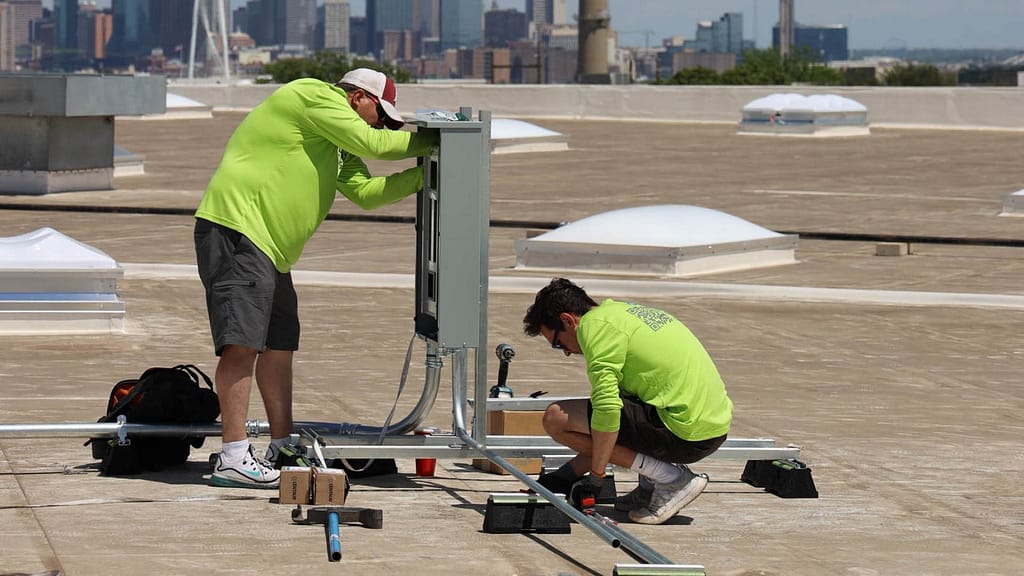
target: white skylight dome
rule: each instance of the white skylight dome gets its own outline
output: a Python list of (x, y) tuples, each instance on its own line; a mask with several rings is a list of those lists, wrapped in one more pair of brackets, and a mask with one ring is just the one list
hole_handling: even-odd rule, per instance
[(795, 263), (797, 236), (777, 233), (727, 213), (692, 205), (657, 205), (616, 210), (587, 217), (538, 236), (516, 241), (517, 269), (536, 269), (584, 270), (623, 273), (683, 276), (714, 273)]
[(567, 139), (563, 134), (525, 121), (512, 119), (494, 118), (491, 122), (491, 137), (493, 154), (528, 152), (544, 152), (563, 151), (569, 149)]
[(124, 272), (113, 258), (99, 250), (70, 238), (51, 228), (42, 228), (19, 236), (0, 237), (0, 333), (123, 332), (125, 311), (124, 303), (117, 294), (117, 284)]
[(865, 106), (849, 98), (830, 94), (819, 94), (807, 96), (793, 93), (778, 93), (754, 100), (743, 107), (739, 130), (740, 134), (807, 136), (837, 136), (866, 135), (870, 133)]
[(1014, 216), (1024, 216), (1024, 189), (1008, 194), (1003, 198), (1003, 210), (1001, 215)]

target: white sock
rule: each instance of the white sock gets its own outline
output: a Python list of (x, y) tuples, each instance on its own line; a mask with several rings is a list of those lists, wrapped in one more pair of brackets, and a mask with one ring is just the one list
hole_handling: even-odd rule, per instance
[(238, 441), (222, 443), (220, 457), (222, 462), (233, 463), (240, 463), (249, 449), (249, 443), (248, 438)]
[(632, 471), (637, 472), (648, 478), (656, 484), (664, 484), (673, 482), (679, 479), (682, 473), (680, 469), (674, 465), (640, 453), (637, 453), (632, 464), (629, 469)]

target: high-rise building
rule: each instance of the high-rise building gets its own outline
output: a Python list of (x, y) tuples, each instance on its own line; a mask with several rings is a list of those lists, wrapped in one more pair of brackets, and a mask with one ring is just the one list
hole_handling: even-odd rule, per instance
[(56, 29), (56, 47), (63, 60), (72, 57), (77, 53), (78, 47), (77, 33), (78, 29), (78, 0), (54, 0), (54, 17)]
[(148, 56), (156, 43), (156, 35), (153, 30), (153, 22), (150, 2), (135, 0), (112, 0), (113, 31), (107, 50), (107, 61), (115, 66), (123, 66), (132, 64), (139, 58)]
[(322, 13), (323, 31), (323, 38), (322, 49), (345, 53), (350, 53), (350, 7), (347, 0), (326, 0), (320, 8)]
[[(164, 55), (169, 59), (187, 60), (191, 37), (191, 31), (194, 2), (175, 0), (150, 0), (151, 6), (151, 19), (156, 37), (156, 46), (162, 49)], [(197, 39), (197, 46), (201, 40)]]
[(526, 16), (529, 23), (533, 23), (537, 27), (544, 25), (563, 25), (567, 23), (566, 0), (526, 0)]
[(495, 2), (495, 7), (484, 13), (484, 44), (489, 47), (504, 47), (513, 42), (526, 38), (528, 34), (528, 22), (525, 13), (512, 9), (497, 9)]
[(113, 25), (113, 15), (107, 10), (99, 10), (93, 5), (87, 10), (84, 3), (80, 6), (79, 21), (79, 43), (84, 56), (91, 61), (104, 61), (106, 57), (106, 47), (112, 33)]
[(350, 54), (366, 55), (372, 53), (369, 37), (367, 20), (365, 16), (358, 17), (352, 16), (349, 21), (349, 38)]
[[(848, 29), (842, 25), (830, 25), (820, 26), (795, 24), (794, 31), (792, 50), (807, 54), (817, 61), (826, 62), (849, 59), (848, 40)], [(779, 26), (774, 26), (773, 31), (773, 46), (781, 50), (781, 34)]]
[(9, 3), (0, 1), (0, 71), (11, 71), (15, 70), (15, 56), (16, 52), (15, 33), (15, 23), (16, 19), (15, 8)]
[(30, 35), (34, 22), (41, 20), (43, 16), (43, 9), (41, 0), (7, 0), (6, 3), (13, 9), (14, 17), (14, 39), (15, 47), (19, 54), (24, 53), (24, 60), (30, 56)]
[(275, 25), (275, 31), (278, 36), (276, 43), (293, 46), (302, 46), (308, 49), (312, 49), (314, 45), (314, 33), (316, 25), (316, 0), (287, 0), (280, 1), (277, 7), (278, 15)]
[(441, 0), (440, 26), (441, 50), (456, 48), (473, 48), (481, 45), (482, 41), (483, 5), (480, 0)]
[(683, 51), (718, 53), (729, 53), (741, 55), (744, 47), (742, 35), (743, 29), (742, 13), (726, 13), (717, 21), (699, 21), (697, 29), (695, 39), (687, 41), (682, 46)]
[(383, 40), (382, 33), (386, 30), (412, 30), (418, 28), (418, 23), (414, 21), (414, 0), (366, 0), (366, 13), (369, 43), (371, 52), (379, 56)]

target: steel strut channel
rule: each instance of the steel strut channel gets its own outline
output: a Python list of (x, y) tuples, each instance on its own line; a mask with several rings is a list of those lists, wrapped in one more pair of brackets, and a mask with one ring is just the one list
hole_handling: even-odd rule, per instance
[(453, 393), (454, 399), (453, 414), (456, 434), (462, 441), (504, 469), (565, 514), (590, 530), (615, 548), (621, 548), (634, 559), (651, 564), (673, 565), (673, 562), (621, 529), (611, 521), (599, 515), (587, 515), (568, 504), (566, 500), (558, 496), (521, 471), (498, 454), (482, 445), (467, 433), (465, 423), (467, 369), (466, 362), (467, 351), (459, 348), (453, 355), (452, 370)]

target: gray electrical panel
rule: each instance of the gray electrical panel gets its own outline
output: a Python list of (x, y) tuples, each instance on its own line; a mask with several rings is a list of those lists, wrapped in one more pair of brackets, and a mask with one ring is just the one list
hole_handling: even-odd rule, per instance
[[(424, 187), (417, 199), (416, 333), (446, 349), (475, 348), (485, 344), (486, 331), (489, 182), (489, 114), (483, 113), (480, 120), (441, 119), (436, 115), (421, 115), (408, 123), (421, 131), (437, 131), (440, 141), (430, 155), (420, 158), (424, 173)], [(466, 110), (460, 118), (469, 117)]]

